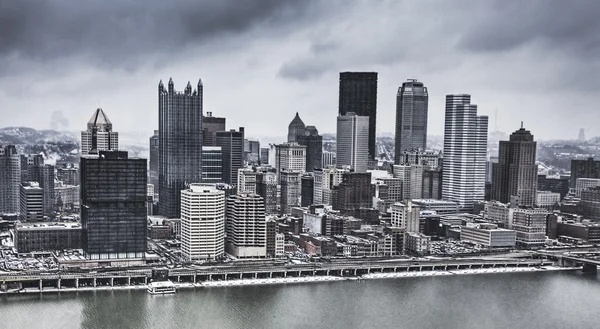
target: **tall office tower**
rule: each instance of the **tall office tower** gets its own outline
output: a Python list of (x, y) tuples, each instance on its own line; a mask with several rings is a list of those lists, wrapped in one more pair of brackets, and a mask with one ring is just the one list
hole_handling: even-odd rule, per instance
[(515, 208), (513, 214), (513, 220), (512, 229), (516, 231), (516, 242), (517, 246), (528, 248), (540, 247), (545, 244), (546, 217), (548, 213), (545, 209), (539, 208)]
[(537, 173), (538, 167), (535, 162), (536, 160), (536, 143), (532, 134), (527, 130), (522, 127), (510, 135), (509, 141), (500, 141), (499, 148), (499, 156), (498, 163), (492, 164), (492, 180), (491, 199), (497, 201), (504, 203), (508, 203), (511, 196), (519, 196), (519, 205), (526, 206), (534, 206), (536, 202), (537, 186)]
[(20, 194), (21, 172), (21, 159), (14, 145), (0, 145), (0, 214), (18, 214), (20, 211)]
[(301, 176), (301, 207), (308, 207), (314, 203), (314, 177), (312, 173), (307, 173)]
[(369, 158), (369, 117), (363, 116), (359, 116), (353, 113), (348, 113), (345, 115), (337, 117), (337, 141), (336, 164), (338, 167), (349, 166), (356, 172), (366, 172)]
[(335, 152), (327, 151), (323, 151), (322, 154), (322, 167), (320, 168), (325, 168), (336, 164), (336, 154)]
[(402, 182), (402, 199), (421, 199), (423, 192), (423, 177), (424, 165), (415, 164), (411, 165), (393, 165), (393, 178), (399, 178)]
[(488, 116), (477, 116), (477, 105), (471, 104), (471, 95), (461, 94), (463, 95), (447, 95), (446, 100), (443, 161), (442, 199), (457, 202), (462, 210), (467, 211), (473, 210), (474, 201), (483, 201), (485, 192), (485, 177), (487, 142)]
[(181, 251), (186, 260), (215, 259), (221, 258), (224, 254), (225, 236), (225, 192), (219, 189), (213, 184), (201, 184), (195, 183), (190, 185), (188, 189), (181, 191)]
[(159, 164), (158, 166), (159, 158), (159, 131), (154, 129), (154, 134), (149, 139), (149, 182), (158, 188)]
[(269, 148), (261, 148), (260, 151), (260, 165), (266, 165), (270, 164), (269, 161)]
[(80, 159), (80, 174), (81, 222), (83, 233), (82, 245), (86, 258), (110, 262), (111, 259), (144, 258), (147, 242), (147, 211), (146, 207), (147, 193), (147, 159), (128, 158), (128, 153), (124, 151), (100, 151), (98, 155), (85, 156)]
[(262, 258), (266, 257), (266, 234), (267, 236), (264, 200), (258, 194), (251, 194), (241, 193), (230, 197), (227, 201), (227, 211), (226, 230), (227, 234), (226, 241), (226, 249), (229, 254), (238, 258)]
[(261, 196), (264, 200), (265, 206), (265, 211), (267, 215), (277, 214), (277, 176), (275, 172), (266, 171), (262, 171), (257, 173), (256, 180), (256, 193)]
[(427, 141), (428, 105), (428, 92), (423, 83), (413, 79), (411, 79), (406, 82), (398, 89), (396, 107), (395, 153), (395, 164), (402, 164), (400, 157), (405, 150), (426, 150)]
[(62, 164), (56, 167), (56, 179), (66, 185), (79, 185), (79, 175), (78, 166), (71, 164)]
[(39, 221), (43, 220), (44, 212), (44, 190), (40, 187), (38, 182), (24, 182), (20, 187), (20, 215), (19, 217), (21, 221)]
[(32, 181), (37, 182), (39, 181), (41, 172), (38, 167), (45, 165), (44, 164), (43, 154), (27, 154), (29, 155), (21, 154), (21, 166), (20, 164), (21, 171), (21, 183), (27, 183)]
[(260, 145), (259, 141), (255, 140), (251, 140), (245, 139), (244, 142), (244, 160), (247, 165), (255, 165), (259, 164), (260, 158)]
[(374, 160), (377, 154), (376, 143), (376, 125), (377, 103), (377, 81), (378, 77), (376, 72), (342, 72), (340, 75), (339, 100), (339, 115), (343, 116), (349, 113), (355, 113), (356, 115), (369, 117), (368, 140), (368, 160)]
[(294, 142), (298, 142), (297, 137), (297, 136), (305, 134), (304, 133), (305, 125), (299, 116), (298, 112), (297, 112), (294, 118), (290, 123), (288, 127), (288, 135), (287, 142), (290, 143)]
[(175, 91), (172, 79), (170, 79), (166, 90), (161, 80), (158, 87), (159, 111), (159, 195), (159, 215), (174, 218), (180, 218), (180, 206), (181, 190), (191, 183), (201, 182), (202, 156), (203, 87), (201, 79), (197, 82), (197, 89), (193, 90), (189, 81), (183, 93)]
[(422, 198), (429, 199), (442, 199), (442, 172), (440, 168), (436, 169), (424, 169), (422, 179), (423, 177), (422, 188)]
[(419, 233), (420, 213), (420, 207), (413, 205), (410, 200), (404, 203), (400, 202), (396, 202), (390, 207), (391, 215), (391, 225), (394, 227), (400, 227), (405, 229), (407, 233)]
[(204, 115), (202, 120), (203, 136), (203, 146), (216, 146), (216, 133), (220, 131), (226, 131), (226, 118), (222, 117), (213, 117), (211, 112), (207, 112), (205, 117)]
[(279, 173), (280, 197), (281, 204), (280, 205), (280, 214), (290, 214), (292, 208), (300, 206), (301, 188), (301, 177), (302, 173), (298, 171), (290, 171), (284, 170)]
[(373, 190), (371, 186), (371, 173), (362, 173), (350, 172), (342, 174), (342, 180), (337, 187), (332, 188), (337, 192), (337, 198), (334, 197), (332, 204), (334, 210), (350, 211), (357, 210), (361, 208), (371, 208), (373, 203)]
[(237, 193), (248, 193), (257, 194), (257, 180), (256, 182), (257, 170), (254, 168), (239, 168), (238, 171), (238, 176), (237, 180), (238, 182), (238, 186)]
[(575, 159), (571, 160), (571, 170), (570, 187), (574, 189), (578, 178), (600, 178), (600, 160), (594, 160), (594, 158), (589, 158), (584, 160), (577, 160)]
[(222, 176), (222, 152), (221, 147), (215, 146), (202, 146), (202, 183), (219, 183), (223, 181)]
[(54, 211), (55, 197), (55, 167), (52, 165), (46, 164), (39, 167), (40, 175), (38, 182), (40, 186), (43, 190), (43, 212), (45, 216), (52, 216)]
[(235, 188), (237, 188), (237, 175), (238, 169), (243, 168), (243, 160), (244, 128), (240, 126), (239, 131), (232, 130), (226, 131), (220, 131), (216, 133), (216, 143), (222, 150), (222, 177), (224, 182), (231, 185)]
[(286, 170), (289, 171), (296, 171), (302, 173), (306, 170), (306, 165), (307, 147), (299, 144), (295, 142), (286, 143), (275, 145), (275, 167), (279, 176), (280, 171)]
[(105, 150), (118, 150), (118, 133), (112, 131), (112, 124), (102, 109), (98, 108), (90, 119), (87, 124), (87, 130), (81, 132), (81, 155), (86, 155), (90, 153), (90, 151), (94, 150), (94, 152)]
[(323, 148), (323, 137), (318, 134), (318, 131), (315, 126), (305, 126), (307, 127), (303, 130), (303, 134), (297, 136), (297, 142), (302, 145), (306, 146), (306, 165), (305, 172), (312, 172), (316, 169), (322, 168)]

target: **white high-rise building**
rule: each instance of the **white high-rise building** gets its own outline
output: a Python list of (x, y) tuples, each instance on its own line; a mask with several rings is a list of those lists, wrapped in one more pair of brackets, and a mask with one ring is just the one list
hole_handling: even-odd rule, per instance
[(108, 150), (118, 150), (118, 133), (112, 131), (112, 124), (102, 109), (98, 108), (90, 119), (87, 124), (87, 130), (81, 132), (81, 155), (85, 155), (89, 154), (91, 150), (99, 151)]
[(402, 199), (421, 199), (423, 196), (423, 165), (417, 164), (411, 165), (393, 165), (393, 177), (402, 180)]
[(281, 171), (285, 170), (290, 171), (297, 171), (301, 173), (305, 172), (306, 166), (306, 146), (299, 144), (295, 142), (289, 142), (291, 143), (286, 143), (275, 145), (275, 166), (278, 176)]
[(471, 104), (471, 96), (464, 94), (459, 95), (447, 95), (445, 115), (443, 175), (442, 184), (442, 199), (457, 202), (462, 210), (472, 210), (475, 201), (483, 201), (485, 193), (486, 165), (488, 116), (477, 116), (477, 105)]
[(315, 180), (314, 181), (314, 203), (319, 204), (332, 205), (331, 195), (331, 191), (333, 187), (337, 186), (341, 183), (343, 174), (350, 171), (349, 167), (343, 168), (337, 168), (333, 166), (328, 166), (321, 169), (315, 170), (314, 173)]
[(225, 234), (225, 191), (218, 189), (216, 185), (212, 184), (191, 184), (189, 188), (181, 191), (181, 247), (182, 255), (188, 260), (211, 259), (215, 259), (224, 255)]
[(265, 206), (263, 198), (256, 194), (240, 193), (229, 198), (227, 204), (227, 236), (226, 243), (227, 253), (235, 257), (242, 258), (262, 258), (266, 257), (267, 231), (265, 212)]
[(413, 203), (409, 200), (404, 203), (400, 202), (396, 202), (390, 207), (391, 217), (391, 226), (396, 227), (404, 228), (407, 233), (413, 232), (414, 233), (419, 233), (420, 212), (420, 208), (412, 204)]
[(369, 117), (365, 116), (359, 116), (354, 113), (350, 112), (345, 115), (337, 117), (337, 132), (336, 139), (337, 143), (336, 158), (336, 165), (339, 167), (350, 166), (355, 172), (362, 173), (366, 172), (368, 167), (369, 153)]

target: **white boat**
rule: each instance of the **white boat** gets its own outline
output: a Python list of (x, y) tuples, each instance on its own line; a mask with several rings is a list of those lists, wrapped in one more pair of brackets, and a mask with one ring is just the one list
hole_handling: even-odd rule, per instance
[(154, 295), (159, 294), (172, 294), (176, 292), (176, 286), (170, 281), (159, 281), (157, 282), (152, 282), (148, 285), (147, 290), (149, 293)]

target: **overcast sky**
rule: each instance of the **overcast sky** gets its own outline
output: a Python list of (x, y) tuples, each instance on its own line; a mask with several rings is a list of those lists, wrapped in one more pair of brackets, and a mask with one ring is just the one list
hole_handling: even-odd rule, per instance
[(147, 131), (149, 136), (157, 126), (157, 87), (159, 80), (173, 78), (176, 90), (183, 90), (189, 79), (194, 86), (200, 77), (204, 84), (204, 111), (226, 117), (228, 129), (245, 126), (249, 137), (285, 138), (288, 124), (298, 111), (306, 125), (315, 125), (320, 132), (334, 132), (337, 112), (339, 71), (379, 71), (378, 98), (378, 132), (394, 132), (396, 90), (406, 79), (415, 78), (424, 82), (429, 89), (429, 135), (443, 135), (444, 95), (451, 93), (470, 93), (481, 114), (490, 115), (490, 132), (496, 126), (507, 133), (518, 128), (521, 120), (538, 138), (577, 138), (579, 128), (585, 128), (587, 137), (600, 135), (598, 103), (600, 82), (600, 1), (547, 0), (507, 1), (354, 1), (350, 0), (296, 1), (269, 0), (261, 1), (138, 1), (116, 0), (94, 1), (26, 1), (0, 0), (0, 126), (13, 126), (81, 130), (99, 104), (104, 109), (117, 131)]

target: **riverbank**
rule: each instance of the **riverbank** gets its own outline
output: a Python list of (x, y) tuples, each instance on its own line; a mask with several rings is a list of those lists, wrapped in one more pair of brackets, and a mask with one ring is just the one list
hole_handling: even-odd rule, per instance
[[(247, 279), (241, 279), (214, 281), (207, 281), (196, 283), (183, 283), (175, 282), (176, 289), (205, 288), (235, 286), (267, 285), (324, 282), (347, 281), (357, 281), (375, 279), (390, 279), (399, 278), (422, 277), (463, 275), (492, 274), (498, 274), (532, 272), (565, 271), (579, 270), (581, 268), (575, 267), (567, 267), (547, 266), (543, 267), (501, 268), (463, 269), (457, 270), (414, 271), (386, 273), (376, 273), (366, 274), (359, 276), (346, 277), (334, 276), (312, 276), (277, 278)], [(19, 290), (0, 292), (1, 295), (28, 293), (48, 293), (71, 292), (100, 291), (144, 290), (148, 287), (143, 284), (138, 285), (108, 286), (69, 288), (46, 287), (41, 291), (36, 288), (27, 288)]]

